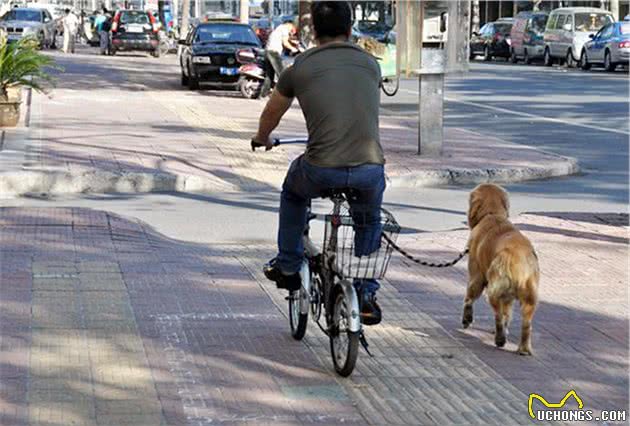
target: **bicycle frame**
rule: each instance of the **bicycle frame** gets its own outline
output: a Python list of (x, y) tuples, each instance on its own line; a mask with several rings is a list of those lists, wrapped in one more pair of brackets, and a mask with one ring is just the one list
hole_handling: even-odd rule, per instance
[[(360, 313), (358, 297), (352, 282), (347, 279), (342, 279), (335, 283), (334, 278), (338, 273), (330, 269), (330, 265), (327, 256), (323, 256), (324, 261), (321, 263), (321, 271), (312, 271), (310, 266), (311, 260), (320, 257), (322, 254), (319, 249), (312, 241), (309, 236), (310, 227), (308, 224), (303, 237), (303, 242), (306, 258), (302, 265), (300, 272), (302, 283), (304, 289), (303, 296), (300, 301), (300, 310), (302, 314), (307, 314), (310, 307), (311, 286), (314, 284), (311, 281), (311, 272), (317, 272), (324, 285), (324, 294), (319, 295), (322, 297), (326, 315), (330, 315), (330, 298), (335, 286), (340, 286), (349, 304), (350, 315), (348, 327), (351, 332), (359, 332), (361, 329)], [(341, 199), (331, 199), (334, 205), (333, 210), (333, 214), (339, 214), (341, 203), (345, 200)], [(331, 233), (329, 247), (336, 247), (337, 228)], [(309, 208), (309, 218), (310, 216), (310, 206)]]

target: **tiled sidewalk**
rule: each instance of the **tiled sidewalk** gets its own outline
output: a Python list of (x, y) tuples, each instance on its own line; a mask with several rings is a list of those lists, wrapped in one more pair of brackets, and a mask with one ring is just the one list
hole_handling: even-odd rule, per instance
[[(273, 253), (267, 245), (224, 245), (211, 247), (167, 239), (142, 223), (103, 212), (81, 209), (2, 208), (0, 216), (0, 425), (133, 425), (280, 424), (528, 424), (527, 393), (536, 392), (552, 400), (559, 399), (572, 387), (583, 399), (587, 409), (627, 409), (628, 352), (627, 293), (627, 218), (588, 215), (568, 217), (564, 214), (528, 215), (517, 218), (521, 228), (532, 238), (542, 262), (541, 303), (534, 324), (534, 357), (523, 357), (491, 346), (491, 321), (485, 301), (478, 301), (476, 322), (471, 331), (459, 331), (460, 308), (466, 279), (463, 264), (449, 270), (429, 270), (407, 265), (397, 257), (381, 293), (385, 322), (366, 331), (374, 357), (361, 352), (356, 370), (348, 380), (334, 377), (326, 338), (311, 322), (305, 343), (294, 342), (289, 335), (284, 297), (259, 275), (260, 264)], [(401, 243), (417, 248), (424, 257), (448, 258), (465, 244), (465, 231), (402, 238)]]

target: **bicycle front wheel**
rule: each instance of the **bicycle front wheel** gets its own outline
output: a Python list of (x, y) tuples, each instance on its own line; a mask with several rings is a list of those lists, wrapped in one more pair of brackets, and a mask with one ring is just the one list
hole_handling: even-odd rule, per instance
[(352, 372), (356, 364), (358, 353), (359, 338), (360, 332), (351, 332), (349, 326), (350, 322), (349, 318), (350, 314), (349, 304), (343, 291), (339, 288), (334, 297), (334, 301), (332, 319), (329, 336), (330, 336), (330, 344), (333, 361), (336, 372), (343, 377), (349, 376)]
[(296, 340), (302, 340), (305, 335), (308, 321), (308, 313), (304, 314), (301, 313), (301, 301), (303, 294), (301, 293), (305, 291), (302, 286), (299, 290), (290, 292), (289, 299), (289, 319), (292, 337)]

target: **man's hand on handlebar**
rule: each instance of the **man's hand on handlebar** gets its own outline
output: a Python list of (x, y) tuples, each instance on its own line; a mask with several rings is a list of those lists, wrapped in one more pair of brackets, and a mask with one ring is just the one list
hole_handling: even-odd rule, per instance
[(258, 137), (260, 136), (256, 135), (251, 139), (251, 147), (253, 152), (257, 149), (255, 148), (260, 148), (264, 147), (266, 152), (272, 149), (274, 145), (274, 143), (272, 139), (268, 137), (264, 139)]

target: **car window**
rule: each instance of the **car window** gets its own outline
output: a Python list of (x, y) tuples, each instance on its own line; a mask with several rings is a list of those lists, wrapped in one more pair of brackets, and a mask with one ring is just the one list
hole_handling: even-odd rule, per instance
[(485, 34), (486, 29), (489, 24), (484, 24), (486, 25), (482, 26), (480, 30), (479, 29), (479, 34)]
[(549, 20), (547, 24), (547, 29), (552, 30), (553, 30), (556, 28), (557, 18), (558, 20), (558, 15), (552, 15), (549, 19)]
[(576, 31), (587, 32), (595, 32), (599, 30), (604, 26), (608, 24), (613, 22), (612, 16), (608, 14), (600, 13), (575, 13), (575, 27)]
[(126, 11), (121, 13), (120, 22), (122, 24), (150, 24), (150, 20), (147, 13), (138, 11)]
[(567, 25), (567, 24), (571, 26), (571, 30), (573, 30), (573, 16), (571, 15), (567, 15), (566, 18), (565, 25)]
[(630, 34), (630, 22), (628, 23), (621, 23), (619, 27), (620, 34), (625, 35)]
[(566, 20), (566, 15), (559, 15), (555, 28), (558, 29), (563, 29), (563, 25), (565, 24)]
[(614, 24), (609, 24), (601, 30), (599, 37), (599, 38), (606, 39), (612, 36), (614, 31)]
[(542, 34), (544, 32), (546, 23), (547, 21), (547, 16), (543, 15), (539, 15), (531, 18), (531, 20), (529, 24), (529, 30), (538, 35)]
[(15, 20), (41, 22), (41, 13), (37, 10), (14, 9), (5, 14), (2, 20), (8, 20), (15, 21)]
[(221, 43), (226, 44), (230, 43), (249, 44), (259, 46), (259, 40), (249, 26), (231, 25), (213, 24), (215, 25), (204, 25), (198, 27), (195, 37), (195, 42), (208, 43)]
[(485, 31), (481, 34), (486, 35), (490, 35), (494, 34), (494, 25), (492, 24), (488, 24), (484, 27), (485, 29)]
[(503, 34), (509, 34), (511, 30), (512, 26), (512, 24), (495, 24), (496, 32)]

